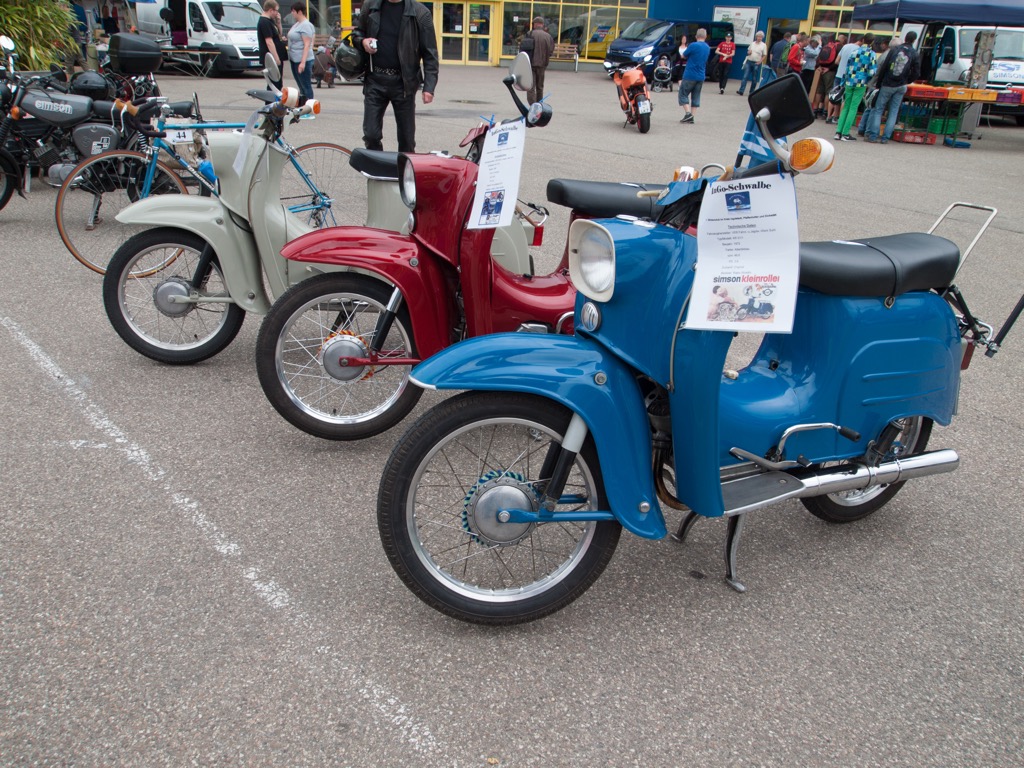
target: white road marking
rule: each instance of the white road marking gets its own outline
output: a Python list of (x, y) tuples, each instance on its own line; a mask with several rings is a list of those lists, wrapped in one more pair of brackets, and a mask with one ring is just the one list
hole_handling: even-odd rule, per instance
[[(206, 538), (218, 553), (229, 559), (242, 558), (241, 548), (203, 515), (198, 502), (172, 488), (168, 472), (156, 464), (144, 448), (130, 439), (57, 364), (42, 348), (29, 337), (13, 319), (4, 316), (0, 322), (41, 369), (60, 386), (64, 394), (75, 402), (89, 423), (108, 439), (108, 443), (90, 440), (70, 441), (73, 448), (113, 449), (170, 497), (172, 506)], [(333, 665), (351, 677), (355, 689), (364, 701), (370, 705), (402, 735), (403, 740), (421, 754), (439, 754), (439, 747), (428, 726), (407, 713), (407, 706), (385, 688), (343, 663), (338, 655), (325, 646), (318, 646), (314, 649), (317, 654), (327, 654)], [(324, 634), (309, 615), (299, 610), (294, 599), (278, 583), (262, 574), (256, 566), (239, 564), (241, 577), (252, 586), (256, 594), (272, 608), (282, 613), (293, 626), (307, 633)]]

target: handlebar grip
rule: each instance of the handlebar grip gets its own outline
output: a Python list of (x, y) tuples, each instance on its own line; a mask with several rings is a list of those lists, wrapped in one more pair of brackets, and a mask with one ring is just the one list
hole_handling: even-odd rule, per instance
[(124, 112), (132, 116), (137, 116), (139, 109), (135, 104), (118, 99), (116, 99), (114, 103), (115, 109), (119, 111)]
[(771, 175), (780, 172), (780, 164), (778, 160), (773, 160), (743, 169), (741, 168), (734, 169), (731, 178), (736, 179), (746, 178)]

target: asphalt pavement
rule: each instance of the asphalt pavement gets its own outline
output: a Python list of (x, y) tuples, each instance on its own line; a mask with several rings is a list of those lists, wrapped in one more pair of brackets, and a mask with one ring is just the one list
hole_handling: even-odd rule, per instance
[[(750, 590), (741, 596), (722, 583), (725, 523), (703, 520), (685, 545), (624, 536), (608, 570), (578, 602), (546, 620), (507, 630), (462, 625), (429, 609), (399, 583), (379, 546), (374, 515), (380, 468), (411, 419), (388, 433), (354, 444), (324, 442), (294, 430), (264, 401), (252, 357), (260, 317), (251, 317), (227, 351), (195, 367), (167, 367), (142, 358), (119, 340), (103, 314), (99, 279), (66, 253), (53, 224), (55, 191), (38, 182), (24, 200), (16, 197), (0, 215), (0, 758), (4, 765), (811, 766), (1019, 766), (1024, 753), (1021, 501), (1024, 434), (1024, 326), (993, 360), (978, 354), (964, 376), (957, 420), (932, 434), (930, 447), (954, 447), (962, 457), (958, 472), (912, 482), (884, 510), (857, 524), (830, 527), (791, 502), (751, 514), (740, 550), (740, 575)], [(998, 326), (1024, 290), (1024, 195), (1020, 194), (1024, 128), (993, 122), (969, 148), (841, 143), (831, 172), (797, 180), (802, 239), (840, 239), (927, 229), (947, 205), (958, 200), (995, 205), (1000, 213), (958, 279), (975, 313)], [(747, 100), (707, 87), (694, 125), (680, 125), (675, 93), (656, 93), (650, 134), (623, 125), (613, 85), (600, 73), (551, 70), (546, 79), (554, 120), (528, 135), (520, 197), (541, 203), (550, 177), (665, 182), (675, 166), (734, 161)], [(435, 101), (418, 112), (419, 150), (453, 150), (481, 115), (513, 116), (498, 68), (443, 67)], [(290, 140), (360, 145), (361, 91), (346, 85), (318, 90), (324, 113), (289, 129)], [(259, 86), (258, 77), (207, 80), (160, 75), (161, 87), (174, 99), (199, 91), (206, 117), (243, 120), (255, 107), (243, 90)], [(550, 267), (564, 240), (567, 215), (553, 210), (540, 263)], [(979, 217), (959, 213), (940, 231), (966, 247)], [(387, 116), (385, 148), (395, 148), (395, 127)], [(832, 136), (820, 121), (807, 134)], [(430, 394), (413, 416), (439, 399)]]

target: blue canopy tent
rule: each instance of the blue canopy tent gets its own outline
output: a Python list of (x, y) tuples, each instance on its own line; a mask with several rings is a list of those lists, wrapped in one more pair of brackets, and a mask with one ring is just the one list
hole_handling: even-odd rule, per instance
[(1024, 3), (1020, 0), (981, 0), (977, 2), (963, 2), (959, 0), (884, 0), (868, 5), (859, 5), (853, 10), (853, 21), (890, 21), (919, 22), (940, 21), (950, 24), (970, 24), (990, 26), (1024, 26)]

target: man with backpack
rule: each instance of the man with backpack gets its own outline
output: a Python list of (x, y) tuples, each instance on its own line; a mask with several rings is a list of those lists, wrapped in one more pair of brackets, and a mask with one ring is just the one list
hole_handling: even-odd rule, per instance
[(528, 103), (532, 104), (542, 100), (544, 93), (544, 75), (554, 48), (554, 42), (551, 36), (545, 29), (545, 19), (539, 15), (532, 20), (533, 29), (525, 33), (520, 43), (520, 51), (527, 53), (530, 58), (533, 75), (533, 87), (529, 89), (527, 95)]
[(840, 33), (833, 39), (823, 45), (817, 61), (817, 83), (813, 95), (812, 107), (816, 117), (825, 118), (827, 113), (825, 106), (827, 94), (834, 84), (836, 68), (838, 67), (839, 50), (845, 44), (846, 36)]
[[(889, 50), (878, 68), (877, 81), (879, 89), (866, 131), (868, 143), (886, 143), (891, 139), (903, 99), (907, 90), (907, 85), (917, 79), (920, 73), (920, 63), (918, 55), (913, 45), (917, 38), (916, 32), (909, 30), (902, 44)], [(882, 111), (887, 111), (887, 116), (884, 133), (879, 137)]]

